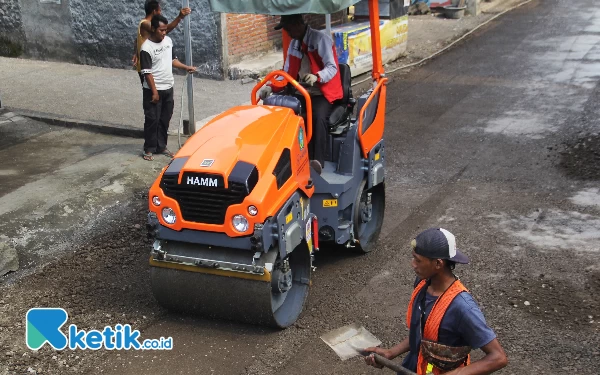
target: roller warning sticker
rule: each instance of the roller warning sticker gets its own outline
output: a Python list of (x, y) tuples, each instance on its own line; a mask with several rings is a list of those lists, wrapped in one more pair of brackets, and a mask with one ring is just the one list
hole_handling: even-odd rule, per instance
[(333, 207), (338, 207), (338, 200), (336, 199), (332, 200), (323, 200), (323, 206), (324, 208)]

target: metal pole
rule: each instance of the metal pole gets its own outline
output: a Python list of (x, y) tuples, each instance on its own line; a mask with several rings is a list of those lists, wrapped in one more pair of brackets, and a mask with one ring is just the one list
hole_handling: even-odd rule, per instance
[[(189, 130), (191, 135), (195, 134), (196, 130), (196, 126), (194, 112), (193, 83), (193, 75), (188, 73), (187, 78), (187, 93), (188, 97), (189, 125)], [(191, 14), (185, 17), (184, 22), (184, 35), (185, 53), (185, 57), (186, 65), (193, 66), (192, 55), (191, 32)], [(189, 0), (182, 0), (182, 8), (189, 8)]]
[(382, 54), (380, 36), (380, 29), (379, 4), (378, 0), (369, 0), (368, 5), (369, 3), (370, 24), (372, 48), (373, 64), (372, 76), (374, 81), (378, 81), (382, 74), (384, 74), (384, 70), (382, 62)]
[(326, 30), (328, 35), (332, 38), (333, 38), (331, 28), (331, 14), (326, 14)]

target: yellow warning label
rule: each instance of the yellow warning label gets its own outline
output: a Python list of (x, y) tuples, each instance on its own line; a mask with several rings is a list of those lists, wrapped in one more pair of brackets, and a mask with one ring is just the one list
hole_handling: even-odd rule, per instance
[(376, 153), (374, 158), (376, 162), (377, 161), (380, 159), (380, 153)]
[(324, 200), (323, 203), (323, 207), (338, 207), (338, 200), (336, 199), (332, 200)]
[(286, 224), (288, 224), (292, 221), (293, 217), (293, 213), (291, 213), (287, 215), (286, 218)]

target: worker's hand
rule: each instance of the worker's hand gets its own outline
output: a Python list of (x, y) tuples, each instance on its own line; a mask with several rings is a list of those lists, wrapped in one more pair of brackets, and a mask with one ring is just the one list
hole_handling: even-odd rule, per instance
[[(391, 356), (388, 350), (377, 347), (369, 347), (365, 349), (364, 350), (364, 351), (374, 353), (376, 353), (388, 359), (390, 359), (389, 357)], [(366, 364), (380, 369), (384, 367), (376, 362), (373, 354), (372, 354), (365, 356), (365, 362)]]
[(134, 54), (132, 58), (132, 64), (134, 67), (137, 66), (138, 59), (137, 54)]
[(318, 77), (316, 75), (312, 74), (307, 74), (303, 76), (302, 79), (303, 82), (308, 84), (308, 85), (312, 86), (318, 81)]
[(260, 89), (258, 93), (260, 98), (263, 100), (267, 98), (268, 96), (272, 94), (272, 90), (271, 86), (267, 86), (265, 85)]
[(187, 65), (186, 70), (189, 73), (195, 73), (197, 69), (196, 67), (188, 66)]
[(180, 11), (179, 16), (177, 16), (181, 19), (185, 18), (185, 17), (191, 13), (191, 9), (189, 8), (182, 8)]
[(156, 92), (152, 94), (152, 98), (151, 102), (155, 104), (159, 102), (160, 98), (159, 94), (160, 93)]

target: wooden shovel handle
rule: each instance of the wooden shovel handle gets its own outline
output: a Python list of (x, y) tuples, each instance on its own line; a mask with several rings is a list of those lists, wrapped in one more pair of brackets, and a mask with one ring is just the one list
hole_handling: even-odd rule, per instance
[(375, 361), (379, 364), (388, 368), (400, 374), (405, 375), (418, 375), (413, 372), (390, 360), (378, 354), (374, 353), (371, 353), (374, 355)]

